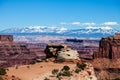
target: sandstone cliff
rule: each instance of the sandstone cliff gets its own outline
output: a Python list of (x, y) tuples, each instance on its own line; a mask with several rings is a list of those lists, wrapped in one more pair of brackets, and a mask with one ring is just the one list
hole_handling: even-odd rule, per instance
[(118, 78), (120, 78), (120, 34), (118, 33), (117, 33), (113, 36), (112, 36), (104, 38), (101, 39), (99, 45), (99, 51), (95, 51), (93, 56), (94, 58), (94, 60), (92, 62), (93, 65), (95, 70), (96, 75), (98, 79), (99, 80), (103, 80), (107, 79), (108, 80), (112, 80)]
[(18, 44), (13, 41), (13, 36), (11, 35), (0, 35), (0, 61), (6, 61), (6, 63), (2, 64), (0, 64), (0, 67), (13, 66), (11, 65), (20, 64), (27, 64), (32, 60), (36, 59), (37, 58), (42, 58), (40, 57), (45, 58), (46, 55), (44, 54), (44, 50), (39, 47), (35, 47), (35, 46), (33, 47), (21, 44)]
[(103, 38), (100, 40), (99, 47), (99, 51), (94, 53), (94, 58), (104, 58), (115, 59), (120, 58), (120, 34), (118, 33), (117, 32), (114, 36), (106, 37), (108, 38)]

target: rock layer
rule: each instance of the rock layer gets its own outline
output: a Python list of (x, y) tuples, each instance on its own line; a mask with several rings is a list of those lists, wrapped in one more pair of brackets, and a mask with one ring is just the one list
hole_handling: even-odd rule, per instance
[(44, 58), (47, 56), (44, 54), (44, 50), (39, 47), (33, 46), (34, 47), (21, 44), (18, 44), (13, 41), (13, 36), (11, 35), (0, 35), (0, 61), (6, 61), (6, 63), (2, 64), (0, 64), (0, 68), (2, 65), (2, 67), (11, 66), (17, 64), (21, 63), (20, 64), (24, 63), (22, 64), (26, 63), (26, 64), (30, 62), (32, 60), (39, 58)]

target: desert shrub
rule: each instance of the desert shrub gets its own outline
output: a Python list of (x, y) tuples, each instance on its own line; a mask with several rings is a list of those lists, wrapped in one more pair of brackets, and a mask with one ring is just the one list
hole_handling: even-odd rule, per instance
[(60, 71), (57, 69), (52, 70), (52, 74), (56, 74), (56, 78), (60, 79), (62, 75), (63, 76), (68, 76), (68, 77), (72, 76), (72, 72), (70, 71), (70, 67), (65, 65), (64, 67), (63, 65), (63, 67)]
[(66, 76), (70, 77), (72, 75), (70, 71), (64, 71), (59, 75)]
[(57, 63), (62, 63), (66, 60), (62, 59), (58, 59), (53, 62)]
[(53, 75), (57, 74), (59, 71), (58, 69), (53, 69), (52, 72)]
[(28, 70), (30, 67), (31, 66), (27, 66)]
[(18, 65), (15, 65), (15, 69), (18, 69)]
[(1, 80), (3, 80), (1, 76), (0, 79)]
[(32, 62), (28, 63), (32, 65), (36, 63), (35, 61), (31, 61)]
[(43, 66), (40, 66), (40, 68), (43, 68)]
[(59, 72), (56, 77), (58, 78), (59, 77), (63, 75), (61, 74), (63, 73)]
[(70, 67), (66, 65), (62, 68), (62, 70), (69, 71), (70, 69)]
[(76, 66), (80, 69), (84, 70), (86, 66), (86, 64), (84, 63), (77, 63)]
[(76, 68), (74, 72), (77, 73), (79, 73), (81, 70), (82, 69)]
[(6, 69), (2, 68), (0, 70), (0, 75), (5, 75), (6, 73)]
[(116, 78), (113, 80), (120, 80), (120, 78)]
[(48, 78), (46, 76), (44, 80), (51, 80)]
[(92, 78), (94, 77), (90, 77), (90, 80), (94, 79)]

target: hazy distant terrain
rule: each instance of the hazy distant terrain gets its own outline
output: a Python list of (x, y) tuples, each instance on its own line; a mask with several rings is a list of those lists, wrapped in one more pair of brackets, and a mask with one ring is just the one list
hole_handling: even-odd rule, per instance
[(29, 35), (33, 36), (37, 35), (48, 36), (67, 36), (72, 37), (87, 38), (97, 38), (101, 39), (99, 38), (104, 37), (114, 35), (114, 33), (118, 32), (120, 32), (116, 30), (111, 28), (105, 28), (101, 27), (97, 28), (92, 28), (76, 29), (69, 29), (62, 27), (53, 27), (37, 26), (33, 26), (33, 27), (17, 28), (6, 29), (1, 31), (0, 33), (3, 34), (11, 34), (15, 36), (29, 36)]

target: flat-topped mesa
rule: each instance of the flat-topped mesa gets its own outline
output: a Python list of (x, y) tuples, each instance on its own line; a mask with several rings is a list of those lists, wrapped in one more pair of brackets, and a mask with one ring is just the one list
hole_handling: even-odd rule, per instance
[(104, 58), (115, 59), (120, 58), (120, 33), (116, 33), (114, 36), (106, 37), (108, 38), (103, 38), (100, 40), (99, 47), (99, 52), (94, 53), (94, 58)]
[(13, 41), (13, 36), (11, 35), (0, 35), (0, 43), (12, 43)]
[(73, 50), (67, 47), (67, 45), (63, 44), (57, 45), (59, 44), (55, 45), (57, 44), (48, 44), (45, 50), (46, 56), (48, 58), (52, 58), (53, 57), (57, 59), (63, 59), (68, 60), (72, 60), (76, 59), (79, 60), (79, 55), (77, 51), (75, 50)]

